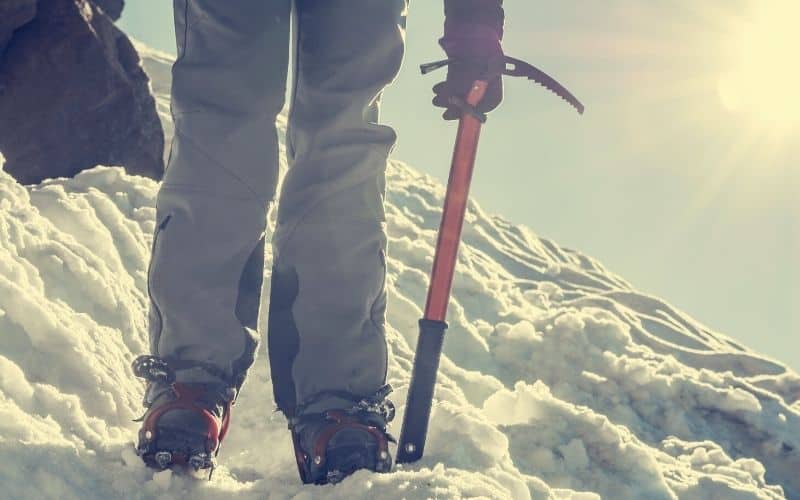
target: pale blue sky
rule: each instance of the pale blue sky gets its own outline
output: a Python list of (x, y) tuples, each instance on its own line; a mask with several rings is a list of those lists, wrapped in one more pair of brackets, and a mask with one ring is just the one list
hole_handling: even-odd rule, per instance
[[(483, 134), (472, 193), (485, 209), (532, 228), (536, 233), (593, 256), (644, 291), (660, 296), (714, 328), (800, 369), (800, 315), (793, 308), (800, 298), (800, 200), (800, 118), (780, 133), (767, 132), (763, 120), (746, 110), (730, 111), (722, 104), (718, 82), (737, 60), (737, 42), (757, 0), (663, 0), (648, 2), (629, 0), (551, 2), (507, 0), (506, 53), (540, 66), (567, 85), (588, 107), (584, 118), (538, 87), (524, 81), (507, 81), (505, 104), (490, 117)], [(435, 40), (441, 32), (441, 4), (436, 0), (412, 1), (408, 24), (408, 47), (403, 72), (384, 98), (383, 119), (397, 129), (400, 139), (393, 156), (446, 180), (455, 128), (439, 119), (439, 111), (430, 106), (430, 88), (439, 76), (420, 77), (417, 64), (442, 57)], [(164, 0), (129, 0), (120, 25), (133, 36), (157, 48), (174, 53), (171, 2)], [(770, 81), (786, 80), (778, 68), (763, 76), (763, 94), (783, 106)]]

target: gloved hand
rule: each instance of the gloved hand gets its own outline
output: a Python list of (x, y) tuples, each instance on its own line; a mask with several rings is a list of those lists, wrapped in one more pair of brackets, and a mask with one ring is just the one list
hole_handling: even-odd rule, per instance
[(433, 88), (435, 95), (432, 102), (435, 106), (447, 108), (442, 117), (446, 120), (460, 119), (463, 111), (451, 104), (450, 99), (454, 96), (465, 99), (474, 81), (480, 79), (489, 82), (485, 96), (475, 109), (480, 112), (487, 112), (496, 108), (502, 100), (503, 92), (501, 75), (505, 66), (504, 55), (501, 44), (503, 34), (504, 14), (501, 0), (445, 0), (445, 17), (444, 36), (438, 41), (451, 61), (449, 66), (446, 80), (437, 84)]

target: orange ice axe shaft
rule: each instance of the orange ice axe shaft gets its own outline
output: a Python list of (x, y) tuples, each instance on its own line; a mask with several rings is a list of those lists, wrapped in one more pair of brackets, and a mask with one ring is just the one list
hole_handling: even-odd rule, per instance
[[(397, 457), (398, 464), (417, 461), (423, 454), (438, 367), (443, 345), (444, 335), (447, 325), (445, 321), (458, 252), (482, 123), (479, 117), (465, 111), (460, 120), (455, 144), (446, 197), (438, 237), (424, 317), (419, 323), (420, 331), (401, 434)], [(483, 97), (487, 88), (487, 81), (474, 81), (465, 103), (474, 109)]]

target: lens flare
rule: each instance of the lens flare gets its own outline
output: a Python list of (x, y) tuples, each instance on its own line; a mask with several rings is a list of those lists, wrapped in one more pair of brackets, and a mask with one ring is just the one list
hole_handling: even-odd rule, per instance
[(730, 69), (720, 77), (718, 89), (721, 102), (728, 110), (742, 114), (760, 123), (762, 127), (785, 133), (791, 131), (800, 130), (800, 66), (797, 62), (800, 48), (800, 30), (797, 23), (800, 18), (800, 3), (796, 0), (760, 0), (754, 2), (747, 16), (737, 20), (734, 38), (730, 43), (728, 57), (731, 62)]

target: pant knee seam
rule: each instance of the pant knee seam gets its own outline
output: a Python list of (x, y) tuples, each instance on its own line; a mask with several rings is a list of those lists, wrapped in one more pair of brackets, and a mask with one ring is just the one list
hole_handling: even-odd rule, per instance
[[(240, 177), (234, 172), (216, 160), (187, 135), (183, 133), (176, 127), (174, 133), (175, 137), (179, 136), (185, 140), (197, 151), (208, 160), (210, 164), (228, 174), (239, 183), (258, 200), (262, 200), (264, 199), (260, 194), (250, 187), (246, 181)], [(271, 197), (267, 200), (267, 201), (271, 201)]]

